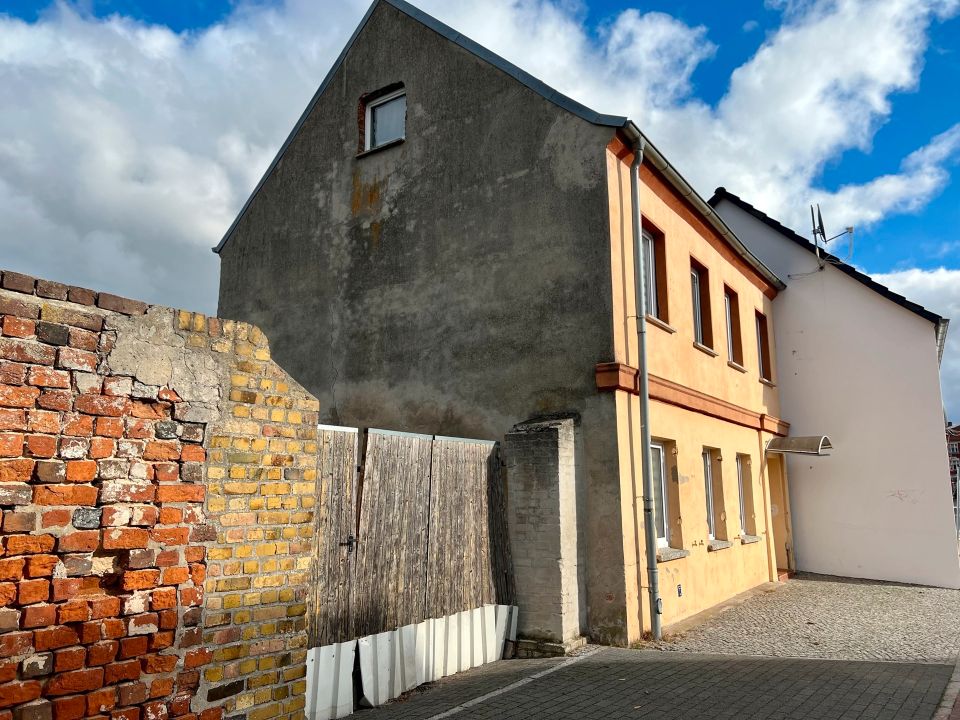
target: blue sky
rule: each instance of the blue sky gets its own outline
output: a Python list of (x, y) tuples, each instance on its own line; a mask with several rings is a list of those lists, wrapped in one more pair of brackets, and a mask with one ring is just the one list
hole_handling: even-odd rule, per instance
[[(919, 303), (958, 320), (944, 363), (944, 392), (952, 415), (960, 416), (960, 155), (960, 0), (760, 0), (732, 3), (654, 0), (413, 0), (416, 4), (560, 90), (600, 111), (631, 116), (706, 198), (720, 184), (806, 236), (809, 203), (820, 202), (828, 231), (857, 226), (853, 263)], [(218, 264), (210, 251), (236, 214), (368, 6), (368, 0), (83, 0), (55, 3), (7, 0), (0, 10), (0, 214), (11, 231), (0, 237), (0, 251), (10, 269), (208, 312), (215, 310)], [(830, 248), (845, 258), (846, 247)]]
[[(960, 93), (955, 89), (960, 78), (960, 18), (932, 24), (918, 89), (891, 94), (892, 112), (873, 136), (870, 149), (852, 148), (826, 162), (818, 179), (825, 188), (835, 188), (845, 184), (866, 182), (881, 174), (895, 172), (901, 158), (960, 120)], [(595, 35), (627, 8), (666, 13), (691, 26), (705, 25), (707, 38), (717, 46), (714, 56), (698, 65), (690, 77), (694, 96), (713, 106), (727, 91), (731, 73), (755, 53), (769, 32), (775, 32), (782, 20), (782, 11), (770, 2), (741, 2), (737, 3), (603, 0), (585, 3), (576, 11)], [(918, 213), (894, 214), (869, 228), (858, 227), (853, 261), (870, 272), (881, 273), (911, 268), (960, 267), (960, 183), (952, 181)], [(74, 5), (81, 13), (100, 18), (118, 15), (168, 27), (176, 33), (194, 33), (226, 20), (238, 7), (234, 0), (81, 0)], [(33, 23), (52, 9), (50, 1), (8, 0), (4, 12)], [(831, 222), (830, 207), (823, 208), (828, 230), (842, 226)], [(243, 5), (265, 7), (282, 5), (264, 1)], [(808, 227), (794, 228), (807, 235)], [(700, 188), (701, 193), (708, 194), (710, 188)], [(795, 82), (804, 83), (804, 77), (798, 76)]]

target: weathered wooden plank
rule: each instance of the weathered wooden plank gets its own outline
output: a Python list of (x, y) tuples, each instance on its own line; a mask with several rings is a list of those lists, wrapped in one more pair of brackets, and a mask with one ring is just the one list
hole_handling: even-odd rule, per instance
[(436, 438), (434, 445), (431, 473), (429, 548), (428, 552), (426, 612), (429, 617), (440, 617), (498, 601), (500, 596), (511, 597), (512, 570), (507, 549), (506, 525), (497, 446), (490, 443)]
[(514, 605), (516, 601), (513, 567), (508, 534), (505, 483), (501, 470), (499, 447), (486, 457), (487, 469), (486, 504), (488, 509), (489, 545), (491, 552), (490, 570), (494, 595), (492, 602), (499, 605)]
[(431, 440), (429, 436), (394, 435), (372, 430), (367, 435), (362, 504), (360, 510), (359, 533), (350, 598), (352, 614), (352, 635), (358, 637), (420, 622), (425, 619), (423, 604), (425, 592)]
[(318, 647), (349, 640), (349, 594), (352, 556), (347, 546), (341, 544), (355, 533), (355, 502), (358, 435), (356, 431), (324, 428), (319, 432), (318, 485), (317, 511), (315, 515), (313, 579), (308, 618), (308, 647)]
[[(313, 594), (308, 618), (310, 646), (326, 645), (458, 613), (492, 603), (507, 604), (514, 600), (511, 562), (506, 527), (504, 497), (497, 446), (492, 443), (396, 434), (372, 430), (366, 435), (361, 483), (356, 478), (358, 435), (323, 429), (320, 434), (318, 501)], [(353, 554), (339, 544), (355, 533), (359, 541)]]

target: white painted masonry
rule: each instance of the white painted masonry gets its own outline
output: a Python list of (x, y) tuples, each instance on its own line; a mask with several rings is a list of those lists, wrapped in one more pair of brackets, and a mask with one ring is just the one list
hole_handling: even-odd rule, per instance
[(815, 255), (720, 193), (715, 208), (744, 244), (789, 286), (774, 300), (777, 361), (774, 379), (779, 386), (783, 419), (791, 423), (791, 436), (828, 434), (835, 448), (829, 457), (788, 456), (796, 568), (819, 573), (960, 588), (957, 535), (953, 519), (941, 398), (935, 324), (863, 284), (829, 263), (820, 271)]
[(515, 575), (517, 604), (520, 608), (518, 634), (519, 638), (566, 644), (581, 635), (578, 575), (575, 446), (575, 422), (571, 418), (518, 424), (505, 436), (504, 451), (507, 478), (508, 522)]

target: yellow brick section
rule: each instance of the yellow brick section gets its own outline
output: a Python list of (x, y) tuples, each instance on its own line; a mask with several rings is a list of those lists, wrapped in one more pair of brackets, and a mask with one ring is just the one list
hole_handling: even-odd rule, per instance
[(223, 380), (221, 421), (210, 425), (207, 438), (207, 517), (217, 530), (217, 539), (208, 550), (203, 644), (213, 650), (213, 663), (202, 670), (199, 696), (204, 699), (210, 690), (224, 695), (221, 703), (226, 717), (245, 716), (247, 720), (303, 720), (305, 706), (306, 604), (312, 548), (317, 466), (318, 402), (272, 361), (266, 336), (255, 326), (180, 311), (176, 324), (187, 345), (223, 354), (230, 370)]

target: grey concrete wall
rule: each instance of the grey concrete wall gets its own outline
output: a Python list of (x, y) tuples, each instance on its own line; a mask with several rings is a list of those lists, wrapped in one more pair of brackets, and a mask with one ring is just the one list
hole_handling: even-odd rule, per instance
[(568, 418), (518, 424), (505, 438), (504, 451), (509, 502), (508, 520), (512, 554), (515, 565), (517, 604), (520, 608), (518, 631), (520, 637), (563, 644), (581, 635), (578, 554), (577, 496), (575, 458), (575, 419)]
[[(386, 4), (379, 5), (300, 132), (221, 252), (220, 314), (257, 323), (269, 335), (277, 362), (320, 399), (324, 422), (496, 439), (525, 419), (551, 411), (580, 414), (585, 449), (588, 615), (597, 639), (622, 642), (624, 585), (613, 396), (595, 392), (594, 365), (613, 357), (609, 240), (604, 148), (613, 134), (567, 113), (497, 69)], [(358, 158), (357, 102), (363, 94), (402, 81), (407, 91), (406, 141)], [(603, 562), (590, 562), (594, 547)]]

